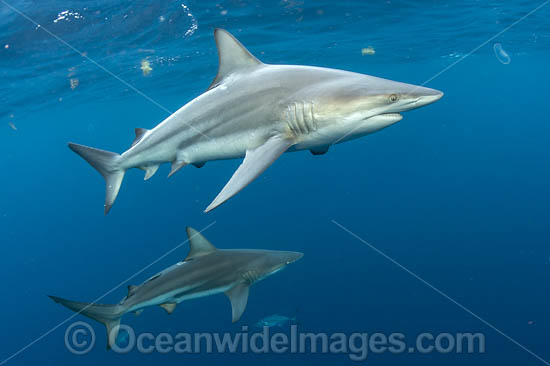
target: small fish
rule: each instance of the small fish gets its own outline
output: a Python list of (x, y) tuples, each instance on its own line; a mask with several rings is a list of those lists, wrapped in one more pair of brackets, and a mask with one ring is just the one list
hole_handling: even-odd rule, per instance
[(284, 327), (287, 323), (292, 322), (296, 322), (296, 317), (289, 317), (281, 315), (275, 314), (263, 318), (256, 323), (255, 326), (260, 328), (267, 327)]
[(79, 79), (77, 78), (71, 78), (70, 80), (70, 84), (71, 90), (74, 90), (79, 84)]
[(17, 131), (17, 128), (13, 122), (8, 122), (8, 124), (12, 130)]
[(368, 55), (374, 55), (376, 52), (374, 48), (370, 46), (369, 47), (363, 48), (362, 47), (361, 53), (363, 56)]
[(140, 69), (141, 69), (144, 76), (148, 76), (151, 72), (153, 70), (151, 66), (149, 61), (147, 59), (143, 59), (141, 62), (141, 65)]

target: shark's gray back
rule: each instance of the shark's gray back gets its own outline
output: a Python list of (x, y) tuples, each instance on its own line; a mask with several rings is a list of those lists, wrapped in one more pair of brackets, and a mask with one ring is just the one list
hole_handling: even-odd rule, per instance
[(256, 267), (256, 263), (261, 262), (262, 258), (268, 255), (269, 251), (259, 250), (218, 250), (207, 255), (190, 260), (180, 262), (153, 276), (133, 290), (125, 300), (124, 305), (129, 308), (137, 304), (144, 303), (159, 296), (169, 293), (173, 293), (175, 298), (188, 296), (197, 293), (201, 293), (223, 289), (241, 282), (252, 281), (262, 274), (256, 273), (249, 268)]

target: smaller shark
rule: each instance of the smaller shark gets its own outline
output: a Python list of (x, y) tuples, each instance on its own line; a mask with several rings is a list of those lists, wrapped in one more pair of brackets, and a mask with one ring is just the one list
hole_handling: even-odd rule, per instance
[(274, 315), (270, 315), (263, 318), (257, 322), (256, 322), (255, 326), (260, 328), (267, 327), (278, 327), (282, 328), (283, 327), (289, 322), (296, 322), (296, 317), (289, 317), (281, 315), (275, 314)]
[(171, 315), (177, 304), (183, 301), (224, 292), (232, 304), (232, 322), (238, 321), (246, 307), (250, 286), (255, 283), (283, 269), (303, 256), (301, 252), (239, 249), (233, 250), (218, 250), (201, 234), (193, 228), (187, 227), (187, 233), (189, 238), (190, 248), (188, 255), (184, 260), (156, 274), (138, 286), (128, 286), (128, 294), (120, 303), (112, 305), (76, 302), (49, 295), (52, 300), (72, 310), (104, 324), (107, 328), (108, 342), (108, 349), (116, 342), (121, 318), (125, 313), (134, 312), (137, 316), (147, 307), (159, 305)]

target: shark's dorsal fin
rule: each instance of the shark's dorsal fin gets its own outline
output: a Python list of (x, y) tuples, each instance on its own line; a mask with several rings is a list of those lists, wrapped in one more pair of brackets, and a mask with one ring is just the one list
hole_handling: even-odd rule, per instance
[(232, 73), (263, 64), (259, 60), (248, 51), (235, 37), (225, 30), (218, 28), (214, 30), (214, 35), (218, 51), (219, 61), (218, 73), (214, 80), (209, 87), (208, 90), (213, 88), (223, 81), (223, 79)]
[(189, 238), (190, 248), (188, 255), (185, 259), (185, 261), (191, 260), (196, 258), (213, 252), (217, 250), (201, 233), (188, 226), (186, 230)]
[(149, 130), (142, 128), (135, 128), (135, 138), (131, 146), (133, 146), (137, 144)]

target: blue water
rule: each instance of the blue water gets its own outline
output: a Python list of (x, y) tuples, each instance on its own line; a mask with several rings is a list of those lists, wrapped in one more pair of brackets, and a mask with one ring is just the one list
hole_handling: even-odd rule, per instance
[[(550, 217), (550, 127), (548, 115), (550, 36), (550, 5), (544, 6), (498, 37), (491, 38), (543, 3), (530, 1), (222, 1), (154, 2), (114, 1), (5, 0), (42, 27), (37, 26), (0, 0), (0, 149), (2, 175), (0, 208), (1, 330), (0, 362), (10, 365), (38, 362), (45, 364), (210, 364), (355, 364), (346, 355), (290, 354), (187, 355), (131, 352), (123, 356), (107, 350), (104, 326), (89, 320), (97, 336), (95, 347), (87, 355), (75, 356), (65, 349), (64, 335), (69, 323), (87, 318), (79, 316), (49, 332), (73, 313), (48, 299), (48, 294), (89, 302), (118, 286), (101, 301), (114, 304), (126, 295), (126, 284), (136, 284), (186, 256), (186, 244), (129, 281), (125, 280), (185, 240), (185, 227), (208, 228), (204, 233), (217, 247), (295, 250), (306, 253), (302, 260), (251, 288), (247, 309), (239, 323), (231, 324), (229, 302), (222, 294), (182, 303), (170, 317), (161, 309), (147, 309), (139, 318), (129, 314), (122, 321), (140, 332), (236, 332), (270, 314), (296, 316), (301, 330), (316, 332), (401, 332), (411, 339), (421, 332), (482, 332), (487, 346), (484, 354), (370, 354), (366, 362), (433, 365), (496, 364), (543, 365), (542, 361), (476, 317), (481, 318), (540, 357), (550, 361), (549, 341)], [(110, 215), (103, 216), (104, 183), (98, 174), (65, 146), (68, 140), (121, 153), (132, 143), (134, 127), (150, 128), (206, 89), (216, 73), (217, 57), (212, 33), (215, 26), (228, 29), (265, 63), (303, 64), (339, 68), (415, 84), (434, 78), (426, 85), (446, 92), (444, 98), (432, 105), (405, 113), (401, 122), (378, 133), (331, 148), (327, 155), (313, 156), (307, 152), (285, 154), (256, 181), (224, 205), (208, 214), (201, 213), (241, 162), (237, 161), (209, 162), (202, 170), (187, 166), (167, 181), (168, 165), (146, 183), (140, 170), (129, 171)], [(339, 223), (426, 282), (420, 280), (332, 222)], [(494, 49), (497, 42), (510, 58), (508, 65)], [(90, 58), (83, 57), (44, 30), (46, 29)], [(152, 70), (148, 74), (140, 69), (144, 60)], [(361, 54), (369, 46), (376, 54)], [(127, 85), (145, 93), (154, 103)]]

